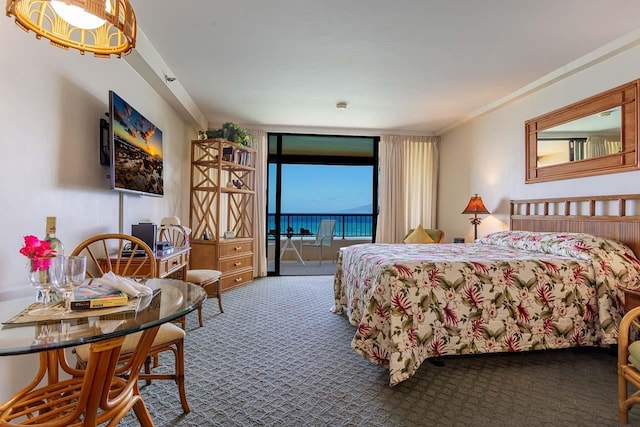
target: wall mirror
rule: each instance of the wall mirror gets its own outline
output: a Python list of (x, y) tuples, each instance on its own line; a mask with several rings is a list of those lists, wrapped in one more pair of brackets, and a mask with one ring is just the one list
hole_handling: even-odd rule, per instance
[(636, 127), (638, 123), (638, 90), (640, 79), (618, 87), (525, 122), (526, 183), (564, 179), (640, 169), (638, 158), (640, 152)]

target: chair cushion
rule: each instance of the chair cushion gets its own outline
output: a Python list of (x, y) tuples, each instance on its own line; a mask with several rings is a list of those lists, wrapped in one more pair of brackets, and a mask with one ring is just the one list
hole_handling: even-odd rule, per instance
[(418, 225), (415, 230), (414, 230), (404, 239), (404, 243), (411, 244), (424, 244), (435, 243), (434, 239), (431, 237), (421, 225)]
[(197, 269), (193, 270), (188, 270), (186, 276), (186, 281), (196, 284), (199, 284), (207, 282), (215, 281), (219, 279), (222, 273), (220, 271), (207, 269)]
[[(185, 337), (185, 332), (182, 328), (171, 323), (163, 323), (160, 327), (151, 347), (163, 344), (169, 343), (178, 339)], [(127, 335), (124, 340), (120, 353), (123, 354), (132, 353), (135, 349), (142, 334), (142, 331), (136, 333)], [(90, 348), (90, 344), (85, 344), (75, 347), (76, 357), (82, 361), (88, 360)]]
[(640, 341), (636, 341), (634, 342), (628, 346), (629, 356), (628, 360), (636, 369), (640, 371)]

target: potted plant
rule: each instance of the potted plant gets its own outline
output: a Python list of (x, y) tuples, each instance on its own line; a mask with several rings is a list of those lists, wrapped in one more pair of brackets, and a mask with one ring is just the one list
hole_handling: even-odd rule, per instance
[(222, 127), (216, 130), (207, 130), (205, 135), (209, 138), (222, 138), (235, 143), (245, 146), (249, 146), (253, 141), (253, 137), (247, 133), (246, 129), (240, 127), (236, 124), (231, 122), (227, 122), (222, 125)]

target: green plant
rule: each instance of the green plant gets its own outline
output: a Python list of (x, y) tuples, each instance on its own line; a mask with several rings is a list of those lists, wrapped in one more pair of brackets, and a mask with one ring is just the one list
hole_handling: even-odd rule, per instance
[(231, 122), (227, 122), (222, 125), (222, 127), (216, 130), (207, 130), (206, 134), (208, 138), (222, 138), (232, 142), (247, 146), (253, 142), (253, 137), (247, 133), (246, 129), (240, 127), (236, 124)]

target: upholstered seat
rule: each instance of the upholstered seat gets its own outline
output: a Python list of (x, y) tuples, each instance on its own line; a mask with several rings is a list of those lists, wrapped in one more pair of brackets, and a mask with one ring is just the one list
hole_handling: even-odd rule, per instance
[[(196, 269), (187, 271), (186, 281), (203, 287), (207, 293), (207, 296), (216, 297), (218, 302), (220, 314), (224, 312), (221, 301), (221, 289), (220, 278), (222, 273), (220, 271), (207, 269)], [(198, 318), (200, 327), (203, 327), (202, 310), (201, 305), (198, 309)]]
[[(185, 331), (181, 328), (171, 323), (166, 323), (161, 325), (149, 351), (150, 354), (158, 354), (164, 351), (172, 351), (174, 354), (174, 373), (166, 374), (154, 374), (151, 369), (151, 363), (150, 358), (146, 359), (144, 365), (144, 373), (140, 373), (138, 379), (145, 380), (148, 384), (155, 379), (167, 379), (174, 380), (178, 386), (182, 408), (185, 413), (190, 412), (185, 390), (184, 381), (184, 345)], [(122, 363), (131, 358), (135, 351), (142, 334), (142, 331), (138, 333), (127, 335), (120, 350), (119, 363)], [(75, 348), (78, 368), (84, 368), (89, 357), (90, 351), (90, 344), (85, 344)]]

